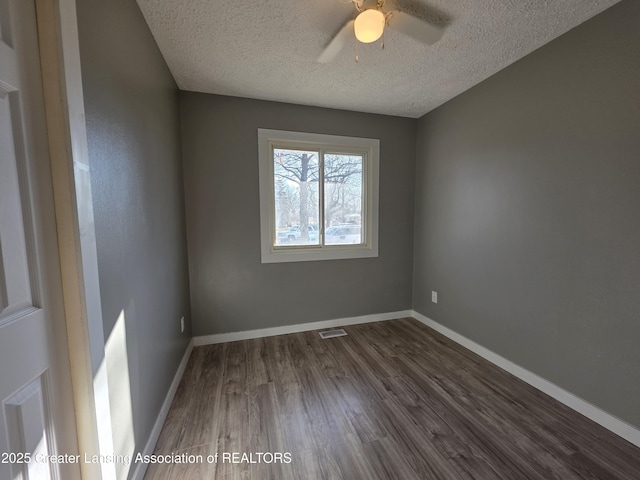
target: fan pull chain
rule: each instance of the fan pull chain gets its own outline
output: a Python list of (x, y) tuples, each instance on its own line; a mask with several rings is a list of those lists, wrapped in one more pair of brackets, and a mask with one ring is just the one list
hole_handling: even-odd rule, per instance
[(385, 35), (389, 21), (389, 19), (392, 14), (393, 13), (389, 12), (385, 15), (385, 21), (384, 28), (382, 33), (381, 50), (385, 50)]

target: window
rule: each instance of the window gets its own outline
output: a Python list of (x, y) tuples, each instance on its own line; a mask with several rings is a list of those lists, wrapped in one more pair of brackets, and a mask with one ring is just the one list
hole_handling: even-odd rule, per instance
[(379, 140), (373, 139), (258, 129), (262, 263), (378, 257), (378, 196)]

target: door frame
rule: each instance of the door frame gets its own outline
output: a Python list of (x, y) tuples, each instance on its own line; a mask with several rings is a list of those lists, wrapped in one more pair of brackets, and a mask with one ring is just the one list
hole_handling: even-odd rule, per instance
[[(113, 450), (109, 396), (104, 350), (104, 340), (90, 176), (76, 9), (76, 0), (35, 0), (52, 180), (67, 336), (55, 346), (58, 351), (68, 351), (73, 389), (79, 455), (111, 455)], [(81, 461), (81, 476), (86, 479), (107, 480), (116, 479), (115, 465), (107, 463), (86, 463)]]

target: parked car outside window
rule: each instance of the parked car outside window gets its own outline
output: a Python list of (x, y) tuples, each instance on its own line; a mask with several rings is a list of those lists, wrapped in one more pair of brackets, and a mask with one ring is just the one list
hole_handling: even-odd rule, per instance
[(325, 236), (325, 244), (358, 244), (362, 242), (361, 227), (357, 225), (351, 226), (341, 226), (337, 227), (333, 230), (327, 229)]
[[(300, 226), (296, 225), (291, 227), (287, 230), (278, 232), (277, 235), (277, 245), (286, 244), (298, 244), (302, 239), (302, 231)], [(318, 243), (318, 229), (317, 225), (308, 225), (308, 229), (309, 243), (314, 244)]]

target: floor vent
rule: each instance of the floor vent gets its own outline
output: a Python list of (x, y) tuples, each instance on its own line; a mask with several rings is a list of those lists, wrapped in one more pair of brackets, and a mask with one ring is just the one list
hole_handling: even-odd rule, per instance
[(334, 329), (336, 330), (332, 330), (321, 332), (319, 334), (322, 339), (326, 339), (335, 337), (346, 336), (347, 334), (344, 329)]

